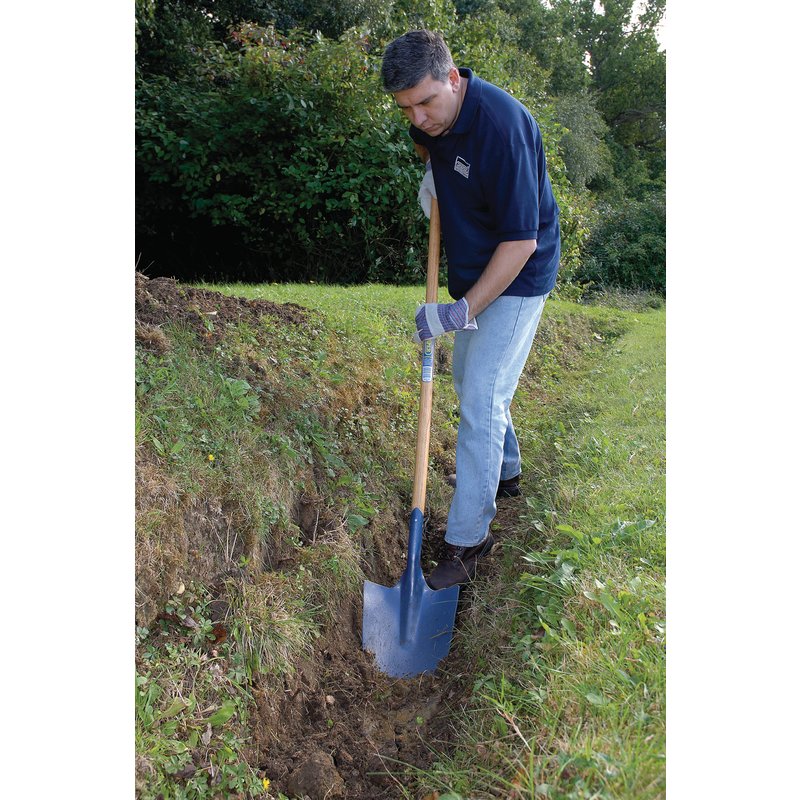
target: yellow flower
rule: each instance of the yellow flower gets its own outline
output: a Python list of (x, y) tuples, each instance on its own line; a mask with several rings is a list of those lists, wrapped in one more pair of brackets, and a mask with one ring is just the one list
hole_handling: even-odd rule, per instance
[(262, 784), (265, 791), (268, 791), (270, 784), (270, 780), (266, 778), (262, 779)]
[(213, 462), (215, 459), (214, 455), (212, 454), (208, 454), (208, 460), (209, 462)]

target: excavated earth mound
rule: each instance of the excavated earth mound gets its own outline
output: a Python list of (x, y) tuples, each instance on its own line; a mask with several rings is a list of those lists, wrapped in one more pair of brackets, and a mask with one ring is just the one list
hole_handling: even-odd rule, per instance
[[(224, 295), (218, 292), (185, 286), (170, 278), (148, 278), (141, 273), (136, 273), (135, 302), (137, 340), (146, 344), (149, 336), (163, 324), (181, 322), (188, 325), (211, 340), (218, 341), (226, 324), (249, 320), (256, 321), (263, 315), (268, 315), (295, 325), (305, 325), (309, 320), (309, 311), (295, 304), (277, 304), (264, 300), (252, 300)], [(223, 328), (217, 327), (218, 322)]]

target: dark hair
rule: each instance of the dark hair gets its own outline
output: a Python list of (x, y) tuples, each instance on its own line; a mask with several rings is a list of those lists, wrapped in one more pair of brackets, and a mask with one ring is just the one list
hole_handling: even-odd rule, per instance
[(446, 81), (450, 70), (455, 66), (450, 52), (441, 34), (422, 29), (409, 32), (391, 42), (384, 52), (382, 63), (381, 74), (384, 90), (388, 92), (396, 92), (415, 87), (428, 76), (438, 81)]

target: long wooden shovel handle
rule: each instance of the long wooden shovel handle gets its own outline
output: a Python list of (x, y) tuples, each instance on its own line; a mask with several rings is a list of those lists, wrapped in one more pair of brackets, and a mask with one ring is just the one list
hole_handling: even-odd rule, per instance
[[(433, 386), (433, 370), (434, 340), (430, 339), (423, 343), (423, 359), (417, 440), (412, 502), (412, 509), (417, 508), (424, 514), (426, 492), (432, 408)], [(438, 283), (440, 248), (440, 220), (437, 200), (433, 197), (431, 206), (428, 251), (426, 295), (426, 303), (438, 303)]]

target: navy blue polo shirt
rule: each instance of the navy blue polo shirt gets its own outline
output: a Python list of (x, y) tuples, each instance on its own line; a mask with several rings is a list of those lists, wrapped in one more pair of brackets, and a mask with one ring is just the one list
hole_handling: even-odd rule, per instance
[(498, 87), (474, 76), (470, 69), (463, 68), (458, 71), (468, 82), (460, 113), (452, 130), (445, 136), (432, 137), (412, 125), (410, 131), (411, 138), (428, 149), (438, 197), (443, 237), (448, 266), (448, 289), (453, 299), (460, 299), (478, 279), (499, 244), (504, 241), (536, 239), (537, 248), (518, 276), (502, 294), (513, 296), (537, 296), (551, 291), (555, 285), (560, 255), (559, 211), (547, 172), (540, 130), (532, 115), (520, 102)]

